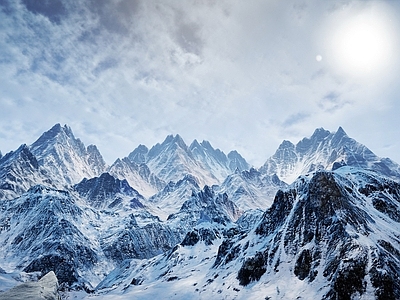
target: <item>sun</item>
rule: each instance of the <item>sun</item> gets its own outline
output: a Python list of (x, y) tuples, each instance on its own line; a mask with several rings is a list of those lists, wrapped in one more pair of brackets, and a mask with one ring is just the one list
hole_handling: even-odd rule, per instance
[(395, 55), (393, 41), (396, 39), (390, 23), (390, 16), (380, 9), (375, 8), (371, 8), (344, 16), (332, 27), (332, 32), (328, 35), (330, 55), (330, 61), (334, 68), (341, 73), (355, 77), (363, 77), (377, 74), (382, 72), (390, 66), (391, 61)]
[(364, 20), (357, 20), (348, 25), (346, 30), (343, 30), (337, 38), (336, 45), (336, 54), (340, 57), (341, 63), (345, 64), (347, 68), (363, 71), (370, 71), (380, 66), (388, 58), (390, 47), (386, 33), (380, 26), (372, 21)]

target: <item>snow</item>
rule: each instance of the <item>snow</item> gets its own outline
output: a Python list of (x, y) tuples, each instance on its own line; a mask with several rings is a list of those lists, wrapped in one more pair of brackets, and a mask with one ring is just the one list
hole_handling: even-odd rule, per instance
[[(73, 299), (189, 299), (320, 299), (333, 289), (335, 278), (348, 267), (349, 262), (366, 258), (365, 294), (354, 293), (353, 298), (368, 299), (374, 296), (373, 274), (369, 271), (377, 266), (377, 256), (389, 253), (390, 249), (399, 249), (400, 209), (399, 166), (389, 160), (380, 159), (364, 146), (349, 138), (340, 127), (335, 134), (318, 128), (311, 138), (304, 139), (296, 145), (285, 141), (260, 170), (231, 170), (231, 163), (246, 165), (236, 153), (230, 158), (207, 142), (193, 142), (189, 148), (179, 136), (169, 136), (162, 144), (158, 144), (149, 150), (142, 148), (140, 157), (128, 156), (107, 169), (103, 164), (96, 148), (85, 148), (68, 127), (55, 126), (30, 147), (22, 147), (19, 151), (3, 157), (0, 172), (1, 184), (10, 173), (21, 181), (20, 191), (13, 193), (12, 199), (0, 201), (0, 267), (9, 273), (0, 272), (0, 289), (11, 291), (18, 281), (28, 279), (19, 272), (31, 262), (48, 254), (58, 254), (59, 247), (69, 246), (81, 286), (95, 288), (92, 294), (74, 290), (63, 296)], [(100, 205), (92, 205), (88, 195), (80, 194), (70, 186), (85, 176), (93, 179), (106, 169), (115, 177), (126, 180), (145, 197), (120, 190), (111, 195), (101, 191), (96, 199)], [(240, 269), (257, 254), (261, 254), (266, 271), (259, 280), (254, 280), (245, 286), (239, 285), (238, 274)], [(317, 258), (313, 257), (311, 269), (316, 272), (315, 278), (299, 279), (294, 270), (303, 252), (320, 253)], [(217, 233), (211, 245), (202, 240), (190, 246), (181, 243), (187, 231), (206, 229)], [(293, 202), (284, 203), (281, 214), (274, 215), (271, 206), (275, 201), (286, 201), (274, 196), (279, 189), (285, 194), (293, 190)], [(327, 224), (313, 224), (314, 228), (306, 228), (322, 211), (318, 205), (326, 195), (329, 214), (324, 219)], [(399, 275), (400, 258), (394, 250), (383, 261), (391, 263)], [(264, 234), (256, 234), (256, 228), (263, 222), (270, 222), (272, 230)], [(83, 246), (94, 252), (94, 257), (79, 257), (76, 253)], [(51, 293), (52, 278), (42, 281), (42, 292)], [(129, 204), (133, 197), (138, 199), (146, 206), (133, 208)], [(330, 272), (326, 271), (328, 265), (337, 258), (343, 258)], [(316, 231), (324, 227), (328, 228), (319, 241), (316, 237)], [(342, 161), (348, 164), (330, 172), (334, 163)], [(121, 200), (121, 204), (110, 208), (108, 204), (117, 198)], [(380, 272), (391, 272), (383, 262), (378, 268)], [(309, 216), (305, 214), (305, 203), (314, 209)], [(306, 239), (303, 235), (308, 229), (313, 235), (312, 240)], [(32, 287), (30, 283), (19, 288), (25, 293)], [(321, 198), (311, 200), (310, 188)], [(293, 183), (289, 187), (274, 175)], [(54, 216), (47, 225), (40, 222), (50, 216)], [(224, 242), (228, 248), (226, 254), (219, 248)], [(329, 195), (331, 190), (340, 191), (340, 196)], [(27, 191), (35, 182), (42, 184)], [(222, 258), (221, 263), (215, 264), (217, 257)], [(40, 166), (35, 169), (35, 156)], [(322, 192), (323, 184), (330, 185)], [(51, 178), (55, 186), (48, 186)], [(205, 184), (213, 186), (202, 189)], [(329, 227), (330, 222), (338, 227)], [(335, 236), (339, 231), (343, 236)]]
[(58, 296), (58, 282), (54, 272), (51, 271), (43, 277), (37, 282), (29, 282), (18, 285), (14, 287), (3, 293), (0, 293), (0, 300), (16, 300), (21, 299), (44, 300), (55, 300), (59, 299)]

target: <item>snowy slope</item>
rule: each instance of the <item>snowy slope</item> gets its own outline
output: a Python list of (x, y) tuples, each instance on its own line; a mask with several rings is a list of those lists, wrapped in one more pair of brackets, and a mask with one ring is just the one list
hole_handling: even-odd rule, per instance
[(365, 146), (364, 146), (348, 136), (340, 126), (337, 131), (332, 133), (322, 128), (317, 129), (310, 138), (304, 138), (295, 145), (289, 141), (283, 141), (273, 156), (268, 159), (259, 171), (262, 173), (270, 175), (277, 174), (280, 179), (288, 183), (292, 182), (299, 176), (320, 169), (331, 170), (343, 165), (372, 169), (392, 178), (400, 179), (400, 166), (394, 162), (387, 158), (380, 158)]
[(226, 193), (231, 201), (235, 203), (241, 210), (258, 209), (266, 210), (272, 203), (275, 195), (278, 190), (285, 187), (286, 183), (282, 182), (276, 175), (266, 175), (259, 172), (252, 167), (250, 170), (241, 172), (238, 170), (234, 173), (228, 176), (220, 186), (216, 190), (220, 193)]
[(188, 148), (198, 162), (202, 164), (205, 168), (211, 170), (212, 174), (217, 178), (219, 182), (222, 182), (227, 176), (231, 174), (236, 170), (242, 171), (247, 170), (251, 167), (238, 152), (232, 151), (227, 155), (219, 149), (214, 149), (211, 144), (207, 141), (203, 141), (200, 143), (195, 139)]
[[(11, 201), (0, 201), (0, 266), (9, 273), (18, 270), (28, 272), (40, 271), (44, 274), (50, 271), (55, 272), (61, 284), (78, 289), (91, 289), (118, 264), (125, 258), (149, 258), (170, 249), (182, 239), (182, 232), (163, 223), (159, 219), (148, 212), (138, 199), (139, 195), (125, 183), (111, 178), (113, 184), (100, 187), (95, 183), (106, 182), (101, 176), (90, 180), (85, 180), (77, 186), (77, 191), (67, 191), (57, 190), (42, 186), (35, 186), (18, 198)], [(122, 197), (122, 202), (112, 205), (118, 197)], [(108, 175), (102, 176), (110, 179)]]
[(190, 175), (186, 175), (183, 179), (179, 180), (177, 183), (171, 182), (165, 186), (163, 190), (149, 198), (147, 203), (151, 211), (155, 214), (159, 216), (162, 220), (166, 220), (169, 215), (178, 212), (182, 206), (184, 202), (190, 198), (194, 194), (200, 192), (200, 188), (197, 180), (194, 176)]
[(140, 193), (146, 197), (149, 197), (155, 194), (159, 191), (165, 186), (165, 182), (152, 173), (146, 164), (142, 163), (139, 164), (133, 161), (126, 157), (122, 159), (118, 159), (112, 164), (108, 170), (110, 174), (121, 180), (125, 179), (134, 188)]
[(51, 186), (55, 186), (47, 175), (40, 167), (36, 157), (32, 154), (27, 145), (22, 145), (15, 151), (10, 152), (0, 159), (0, 199), (6, 199), (10, 200), (15, 198), (25, 192), (31, 187), (40, 183), (45, 183)]
[(7, 291), (3, 293), (0, 293), (0, 300), (18, 300), (22, 299), (41, 300), (59, 300), (58, 286), (58, 282), (57, 278), (54, 273), (51, 271), (36, 282), (29, 282), (18, 285)]
[(53, 270), (61, 282), (71, 285), (85, 285), (95, 277), (95, 266), (101, 260), (102, 254), (100, 247), (90, 235), (90, 229), (95, 230), (95, 226), (90, 222), (96, 219), (93, 211), (86, 210), (84, 206), (79, 204), (79, 199), (69, 192), (51, 189), (43, 186), (35, 186), (20, 197), (12, 201), (3, 201), (0, 213), (0, 264), (6, 271), (21, 270), (28, 272), (39, 271), (45, 273)]

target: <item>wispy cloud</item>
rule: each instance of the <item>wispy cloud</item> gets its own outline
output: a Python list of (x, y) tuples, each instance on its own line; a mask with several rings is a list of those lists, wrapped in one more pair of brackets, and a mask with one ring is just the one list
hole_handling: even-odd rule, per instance
[[(334, 129), (345, 124), (350, 113), (363, 107), (372, 87), (362, 85), (335, 73), (331, 67), (324, 43), (331, 19), (344, 9), (350, 9), (348, 5), (332, 8), (331, 4), (313, 0), (281, 2), (277, 1), (189, 1), (184, 3), (170, 0), (156, 1), (131, 0), (109, 1), (92, 0), (80, 1), (14, 1), (0, 3), (0, 100), (4, 109), (0, 110), (0, 149), (4, 152), (15, 148), (31, 136), (37, 136), (57, 122), (68, 123), (85, 143), (96, 143), (109, 161), (128, 154), (139, 143), (150, 145), (160, 141), (169, 133), (179, 133), (187, 140), (206, 139), (226, 151), (236, 148), (245, 151), (255, 164), (261, 164), (275, 149), (281, 138), (301, 138), (321, 126)], [(398, 106), (388, 98), (380, 100), (392, 106)], [(374, 87), (375, 96), (382, 90)], [(388, 5), (398, 5), (389, 1)], [(376, 102), (368, 100), (372, 106)], [(322, 59), (316, 60), (318, 54)]]

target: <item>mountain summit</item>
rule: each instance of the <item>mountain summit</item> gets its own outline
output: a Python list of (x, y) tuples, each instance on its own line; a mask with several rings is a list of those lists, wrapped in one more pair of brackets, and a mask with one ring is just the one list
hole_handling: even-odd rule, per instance
[(60, 124), (56, 124), (48, 131), (42, 134), (42, 136), (30, 146), (31, 153), (37, 158), (39, 165), (48, 171), (52, 177), (57, 179), (60, 183), (71, 184), (77, 183), (85, 177), (90, 178), (99, 175), (106, 170), (106, 165), (101, 155), (96, 146), (92, 145), (86, 148), (80, 139), (75, 138), (71, 128), (66, 125), (62, 127)]
[(221, 183), (228, 175), (233, 173), (237, 167), (242, 171), (251, 167), (240, 154), (235, 151), (231, 151), (227, 156), (220, 149), (214, 149), (208, 141), (199, 142), (195, 139), (188, 147), (180, 135), (168, 135), (162, 143), (158, 143), (149, 149), (145, 145), (140, 145), (127, 156), (133, 162), (139, 164), (145, 163), (149, 168), (157, 177), (166, 182), (172, 181), (176, 183), (187, 175), (195, 176), (198, 180), (201, 186)]
[(400, 166), (387, 158), (381, 158), (377, 156), (369, 149), (348, 136), (341, 126), (336, 132), (330, 132), (322, 128), (316, 129), (311, 138), (304, 138), (295, 145), (288, 141), (283, 141), (273, 156), (269, 158), (259, 170), (262, 173), (271, 175), (276, 173), (280, 179), (288, 183), (293, 182), (298, 176), (320, 169), (331, 170), (344, 165), (356, 167), (372, 169), (385, 175), (394, 178), (400, 178)]

